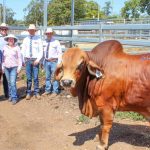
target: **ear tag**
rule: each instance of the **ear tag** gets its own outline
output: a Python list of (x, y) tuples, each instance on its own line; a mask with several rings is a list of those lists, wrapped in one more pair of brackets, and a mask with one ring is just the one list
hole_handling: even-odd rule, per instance
[(101, 78), (103, 75), (100, 71), (96, 69), (96, 75), (95, 73), (96, 77), (97, 78)]

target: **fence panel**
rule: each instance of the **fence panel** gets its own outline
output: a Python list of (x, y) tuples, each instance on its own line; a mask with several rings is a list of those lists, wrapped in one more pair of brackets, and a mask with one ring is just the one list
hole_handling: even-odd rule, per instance
[[(98, 43), (107, 40), (111, 39), (115, 39), (119, 41), (123, 44), (125, 45), (138, 46), (150, 46), (150, 24), (107, 24), (99, 23), (101, 24), (91, 25), (80, 25), (68, 26), (70, 25), (62, 26), (53, 26), (51, 27), (55, 32), (56, 33), (55, 38), (59, 40), (63, 43), (71, 42), (76, 43), (81, 43), (85, 42), (94, 43)], [(10, 31), (14, 33), (15, 35), (19, 37), (19, 39), (23, 39), (26, 35), (20, 34), (28, 28), (26, 27), (19, 27), (11, 26), (10, 29)], [(44, 29), (43, 27), (39, 27), (38, 35), (42, 37), (40, 38), (44, 39)]]

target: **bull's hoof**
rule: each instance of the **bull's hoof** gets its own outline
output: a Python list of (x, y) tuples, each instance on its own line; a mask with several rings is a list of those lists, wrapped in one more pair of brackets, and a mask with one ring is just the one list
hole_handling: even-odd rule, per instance
[(97, 145), (96, 148), (96, 150), (107, 150), (108, 148), (104, 145)]

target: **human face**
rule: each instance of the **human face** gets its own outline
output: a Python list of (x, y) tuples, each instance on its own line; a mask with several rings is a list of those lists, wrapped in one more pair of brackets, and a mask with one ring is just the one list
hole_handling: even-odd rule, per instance
[(1, 28), (0, 27), (0, 32), (2, 36), (6, 36), (8, 31), (8, 28), (3, 28), (5, 27)]
[(8, 38), (8, 45), (10, 46), (14, 46), (15, 42), (15, 39), (13, 38)]
[(50, 33), (46, 33), (47, 39), (51, 39), (52, 35), (53, 37), (53, 32), (48, 32)]
[(35, 35), (36, 30), (32, 29), (31, 29), (27, 31), (29, 32), (29, 34), (33, 36)]

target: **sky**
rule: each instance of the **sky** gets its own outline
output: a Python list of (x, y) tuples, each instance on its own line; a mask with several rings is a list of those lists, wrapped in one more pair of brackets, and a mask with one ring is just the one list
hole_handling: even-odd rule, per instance
[(123, 6), (124, 6), (124, 2), (128, 0), (95, 0), (97, 3), (98, 1), (99, 6), (100, 4), (100, 8), (101, 8), (105, 6), (105, 2), (110, 1), (111, 1), (113, 9), (113, 14), (120, 14), (120, 11)]
[[(0, 0), (0, 3), (3, 4), (3, 1), (5, 2), (6, 6), (6, 7), (10, 8), (16, 13), (14, 17), (14, 19), (21, 20), (23, 20), (24, 14), (23, 9), (27, 7), (27, 6), (31, 0), (5, 0)], [(126, 0), (111, 0), (112, 1), (113, 1), (113, 14), (119, 14), (120, 10), (124, 5), (124, 3)], [(106, 2), (110, 0), (96, 0), (95, 1), (99, 3), (100, 7), (100, 8), (104, 7), (105, 3)]]

